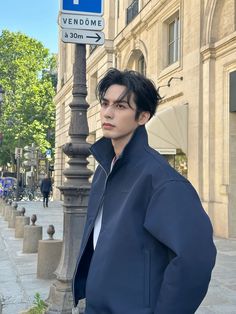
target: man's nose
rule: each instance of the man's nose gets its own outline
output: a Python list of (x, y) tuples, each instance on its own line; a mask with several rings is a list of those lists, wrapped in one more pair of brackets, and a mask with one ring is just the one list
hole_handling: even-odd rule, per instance
[(113, 117), (114, 115), (114, 110), (115, 112), (114, 108), (115, 109), (113, 105), (108, 105), (110, 106), (107, 106), (104, 112), (104, 116), (107, 117)]

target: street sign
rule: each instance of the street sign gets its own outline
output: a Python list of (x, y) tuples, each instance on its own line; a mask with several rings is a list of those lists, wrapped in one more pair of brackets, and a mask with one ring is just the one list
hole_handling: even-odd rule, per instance
[(88, 44), (95, 45), (100, 45), (104, 44), (105, 40), (104, 34), (103, 32), (95, 31), (75, 30), (73, 29), (62, 29), (61, 32), (61, 37), (63, 42), (68, 43)]
[(61, 9), (60, 7), (61, 12), (66, 13), (82, 14), (95, 15), (103, 15), (103, 0), (61, 0)]
[(87, 15), (69, 14), (61, 14), (59, 17), (59, 23), (62, 28), (78, 29), (91, 30), (102, 30), (104, 27), (104, 20), (102, 17), (96, 16)]
[(51, 149), (47, 149), (45, 154), (47, 159), (51, 159), (51, 153), (52, 153)]
[(16, 146), (15, 151), (15, 157), (16, 159), (22, 157), (23, 151), (23, 149), (21, 148), (17, 148)]

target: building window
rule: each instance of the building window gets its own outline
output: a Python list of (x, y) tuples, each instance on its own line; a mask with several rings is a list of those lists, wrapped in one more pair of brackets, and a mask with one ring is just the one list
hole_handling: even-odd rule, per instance
[(179, 60), (180, 33), (180, 29), (179, 16), (176, 16), (168, 25), (168, 65), (169, 65)]
[(143, 55), (141, 55), (141, 56), (138, 60), (138, 73), (139, 71), (142, 75), (146, 76), (146, 64), (145, 59)]
[(129, 7), (127, 9), (127, 24), (128, 24), (138, 15), (139, 9), (139, 0), (133, 0)]
[(236, 82), (236, 71), (234, 71), (230, 73), (230, 80), (229, 89), (230, 87), (229, 98), (230, 108), (230, 112), (236, 112), (236, 88), (235, 90)]
[(177, 148), (176, 153), (167, 154), (164, 154), (164, 156), (172, 167), (176, 170), (182, 175), (187, 178), (188, 174), (188, 162), (187, 157), (179, 148), (178, 150)]

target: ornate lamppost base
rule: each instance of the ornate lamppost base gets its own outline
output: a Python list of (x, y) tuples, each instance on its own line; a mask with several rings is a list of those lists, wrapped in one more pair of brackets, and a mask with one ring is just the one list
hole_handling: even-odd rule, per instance
[(57, 280), (51, 285), (48, 298), (46, 301), (47, 304), (49, 304), (49, 308), (46, 310), (46, 314), (71, 314), (72, 312), (73, 303), (71, 286), (71, 282), (68, 281), (66, 282), (61, 281)]

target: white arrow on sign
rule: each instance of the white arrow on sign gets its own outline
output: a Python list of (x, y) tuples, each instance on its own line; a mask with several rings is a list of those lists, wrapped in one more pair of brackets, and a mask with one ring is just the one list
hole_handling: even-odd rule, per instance
[(105, 40), (105, 37), (103, 32), (95, 31), (76, 30), (72, 29), (61, 29), (61, 38), (63, 42), (68, 43), (76, 43), (85, 44), (100, 45), (104, 44)]
[(71, 14), (66, 14), (62, 13), (59, 17), (59, 23), (62, 28), (77, 29), (97, 30), (102, 30), (104, 27), (104, 20), (102, 17), (96, 16), (85, 15)]
[(103, 14), (103, 0), (86, 0), (82, 1), (78, 0), (60, 0), (60, 8), (61, 12), (65, 13), (74, 14), (96, 15), (102, 16)]

